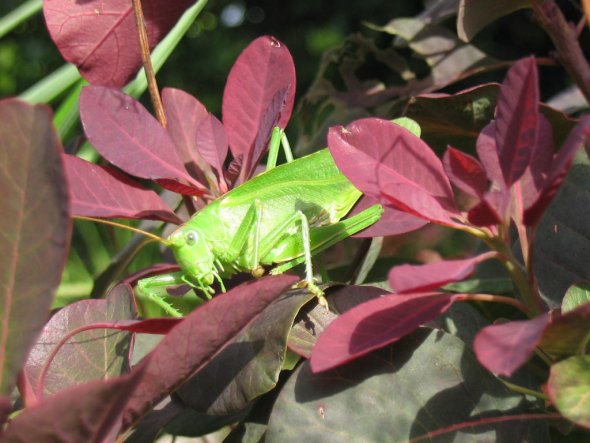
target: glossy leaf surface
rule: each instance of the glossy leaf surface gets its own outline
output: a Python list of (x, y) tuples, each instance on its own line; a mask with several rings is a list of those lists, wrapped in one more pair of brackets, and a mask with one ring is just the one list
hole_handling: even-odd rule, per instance
[(366, 302), (346, 312), (333, 321), (319, 338), (312, 352), (310, 363), (313, 372), (320, 372), (334, 368), (398, 340), (444, 312), (451, 306), (456, 296), (452, 294), (427, 293), (425, 294), (399, 295), (390, 295)]

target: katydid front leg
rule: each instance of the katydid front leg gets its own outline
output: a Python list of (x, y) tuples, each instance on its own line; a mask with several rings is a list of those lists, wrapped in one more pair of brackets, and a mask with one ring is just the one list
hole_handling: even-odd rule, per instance
[(156, 275), (156, 276), (140, 279), (137, 283), (136, 289), (140, 297), (144, 297), (152, 301), (161, 308), (169, 315), (173, 317), (182, 317), (182, 313), (166, 301), (165, 298), (166, 294), (162, 294), (158, 289), (162, 289), (187, 283), (183, 271), (173, 273)]

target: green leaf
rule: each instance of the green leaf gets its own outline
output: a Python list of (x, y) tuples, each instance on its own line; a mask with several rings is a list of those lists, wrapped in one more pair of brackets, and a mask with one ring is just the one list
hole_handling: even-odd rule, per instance
[(2, 190), (2, 216), (0, 220), (0, 300), (0, 394), (11, 394), (17, 374), (25, 360), (30, 348), (49, 315), (49, 310), (63, 269), (68, 247), (71, 224), (68, 212), (67, 186), (61, 161), (61, 147), (51, 123), (52, 119), (50, 110), (43, 106), (32, 106), (15, 99), (0, 101), (0, 186)]
[(523, 8), (530, 7), (530, 0), (461, 0), (459, 7), (457, 22), (457, 35), (464, 41), (471, 41), (478, 32), (490, 23), (503, 16)]
[(589, 429), (590, 426), (590, 355), (571, 357), (552, 366), (549, 379), (547, 385), (547, 391), (551, 400), (560, 413), (570, 420)]
[(565, 295), (561, 306), (562, 312), (567, 312), (572, 310), (590, 301), (590, 282), (586, 281), (576, 283), (569, 288)]
[[(424, 435), (431, 431), (443, 432), (442, 437), (454, 442), (495, 441), (523, 441), (548, 442), (547, 426), (544, 422), (523, 421), (516, 416), (513, 420), (492, 424), (493, 417), (508, 417), (530, 409), (533, 405), (519, 395), (511, 393), (493, 376), (481, 368), (471, 351), (457, 338), (443, 332), (422, 329), (395, 344), (370, 354), (334, 371), (312, 375), (308, 363), (302, 364), (287, 382), (278, 397), (270, 417), (265, 441), (286, 443), (306, 441), (337, 442), (401, 442)], [(464, 425), (456, 429), (450, 429), (454, 425)]]

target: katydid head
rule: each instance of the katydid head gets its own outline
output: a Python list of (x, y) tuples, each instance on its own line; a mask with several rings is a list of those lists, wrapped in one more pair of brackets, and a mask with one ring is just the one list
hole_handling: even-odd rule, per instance
[(207, 240), (201, 232), (193, 227), (185, 225), (175, 230), (167, 239), (168, 246), (172, 249), (177, 262), (186, 273), (188, 277), (200, 285), (208, 287), (212, 284), (217, 274), (214, 264), (214, 256), (207, 243)]

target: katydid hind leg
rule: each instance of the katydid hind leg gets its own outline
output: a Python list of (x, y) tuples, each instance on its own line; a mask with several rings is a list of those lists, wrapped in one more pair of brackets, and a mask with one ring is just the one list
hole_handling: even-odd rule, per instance
[[(326, 249), (344, 239), (357, 233), (378, 221), (384, 211), (380, 205), (374, 205), (353, 216), (334, 224), (313, 228), (310, 231), (310, 242), (311, 254), (314, 255)], [(280, 254), (268, 257), (276, 262), (285, 261), (271, 270), (271, 274), (280, 274), (300, 264), (305, 262), (305, 256), (300, 255), (290, 260), (288, 256), (281, 257)], [(293, 246), (293, 248), (285, 247), (283, 251), (289, 251), (297, 246)], [(293, 242), (293, 239), (288, 239), (289, 242)]]

